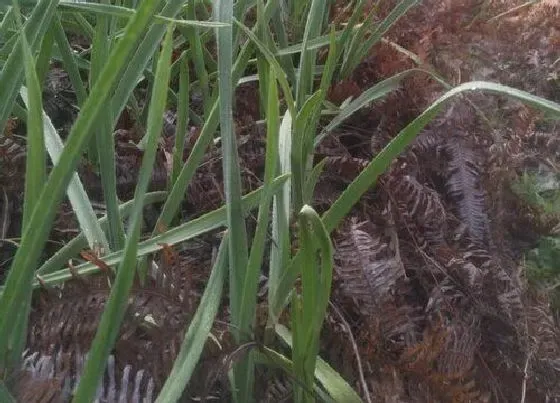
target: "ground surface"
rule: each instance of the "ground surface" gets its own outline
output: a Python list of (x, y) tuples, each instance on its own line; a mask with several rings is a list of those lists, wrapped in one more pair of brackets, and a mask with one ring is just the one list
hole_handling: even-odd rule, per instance
[[(558, 216), (544, 216), (511, 191), (511, 184), (523, 171), (559, 173), (560, 162), (559, 126), (521, 103), (473, 93), (449, 107), (393, 165), (335, 234), (337, 272), (330, 313), (324, 330), (322, 356), (367, 399), (380, 402), (555, 401), (560, 400), (560, 328), (548, 294), (528, 284), (522, 265), (524, 253), (535, 246), (540, 236), (552, 234), (559, 224)], [(337, 104), (401, 70), (416, 67), (437, 71), (451, 86), (472, 80), (496, 81), (560, 102), (560, 2), (550, 0), (509, 13), (520, 1), (426, 0), (412, 10), (358, 68), (350, 79), (332, 87), (329, 99)], [(168, 279), (154, 278), (151, 284), (133, 289), (134, 300), (115, 351), (116, 371), (145, 369), (141, 390), (160, 387), (179, 348), (185, 324), (193, 314), (205, 284), (217, 238), (209, 236), (154, 257), (165, 268)], [(395, 134), (445, 91), (440, 84), (420, 72), (405, 80), (400, 91), (356, 114), (319, 146), (317, 160), (327, 159), (325, 172), (318, 184), (314, 204), (324, 210)], [(63, 368), (72, 372), (79, 364), (69, 359), (87, 350), (107, 296), (106, 281), (102, 278), (69, 284), (62, 293), (40, 292), (32, 315), (29, 342), (30, 351), (39, 353), (27, 365), (40, 375), (38, 356), (57, 356), (58, 378), (41, 383), (23, 373), (19, 398), (47, 401), (56, 382), (64, 382)], [(23, 127), (15, 120), (0, 141), (0, 238), (18, 240), (20, 228), (25, 149), (18, 136)], [(265, 146), (263, 128), (259, 126), (258, 89), (251, 83), (238, 88), (235, 109), (245, 190), (257, 188), (262, 178)], [(225, 358), (236, 349), (227, 333), (228, 310), (225, 303), (207, 347), (186, 400), (203, 396), (228, 400)], [(220, 148), (214, 145), (197, 172), (183, 207), (183, 219), (190, 219), (223, 205)], [(120, 198), (127, 201), (132, 196), (142, 153), (133, 145), (140, 137), (129, 116), (123, 115), (116, 137), (117, 171)], [(53, 67), (45, 93), (46, 109), (55, 125), (63, 131), (71, 124), (73, 95), (62, 71)], [(79, 232), (69, 203), (62, 205), (45, 257)], [(262, 401), (281, 401), (289, 392), (289, 380), (274, 372), (261, 371)], [(166, 188), (166, 155), (174, 141), (173, 115), (171, 111), (151, 188)], [(80, 173), (91, 198), (102, 202), (100, 180), (88, 165), (82, 164)], [(0, 243), (0, 268), (8, 268), (15, 249), (13, 242)], [(167, 331), (163, 332), (138, 326), (137, 316), (150, 314)], [(191, 127), (184, 155), (189, 153), (200, 128)], [(385, 14), (395, 2), (382, 2)], [(145, 213), (150, 227), (153, 214)], [(413, 53), (407, 55), (397, 45)]]

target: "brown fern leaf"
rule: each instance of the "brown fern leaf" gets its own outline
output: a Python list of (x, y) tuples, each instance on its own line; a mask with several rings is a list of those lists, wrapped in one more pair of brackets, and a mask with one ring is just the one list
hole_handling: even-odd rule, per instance
[(434, 131), (425, 130), (415, 138), (410, 148), (412, 152), (419, 155), (428, 153), (431, 154), (438, 154), (443, 150), (443, 146), (445, 142), (444, 137), (440, 136)]
[(527, 313), (528, 329), (532, 346), (530, 350), (534, 352), (530, 359), (530, 367), (531, 371), (530, 375), (537, 390), (545, 393), (549, 399), (560, 399), (560, 386), (557, 381), (560, 376), (560, 328), (551, 311), (548, 298), (543, 292), (541, 295), (532, 296), (531, 301), (531, 306)]
[(443, 266), (447, 275), (466, 293), (470, 295), (479, 295), (482, 291), (482, 287), (484, 271), (483, 270), (474, 257), (478, 251), (476, 250), (464, 252), (458, 251), (449, 247), (440, 247), (435, 250), (435, 254), (437, 259)]
[(419, 374), (424, 374), (432, 369), (437, 358), (443, 351), (446, 345), (449, 331), (443, 324), (441, 320), (435, 320), (424, 329), (422, 339), (417, 342), (405, 348), (399, 358), (399, 364), (404, 371)]
[[(60, 350), (48, 355), (27, 352), (24, 356), (22, 368), (14, 388), (17, 399), (22, 402), (61, 403), (70, 402), (74, 391), (79, 382), (86, 358), (85, 354), (80, 353), (74, 348), (72, 353), (66, 353)], [(148, 403), (153, 401), (155, 397), (155, 384), (153, 379), (142, 370), (134, 371), (130, 364), (121, 369), (116, 366), (115, 357), (111, 355), (108, 359), (104, 375), (96, 392), (95, 403), (118, 403), (122, 402), (141, 403)]]
[(465, 321), (459, 318), (450, 324), (446, 324), (441, 319), (437, 319), (425, 329), (423, 340), (407, 348), (400, 358), (400, 364), (405, 371), (414, 377), (415, 382), (426, 384), (432, 392), (427, 395), (434, 395), (427, 401), (432, 401), (436, 396), (444, 401), (462, 402), (481, 401), (482, 392), (476, 388), (471, 378), (475, 355), (478, 350), (478, 342), (480, 338), (479, 329), (476, 321)]
[(32, 350), (48, 354), (57, 349), (65, 349), (72, 345), (86, 351), (95, 334), (98, 321), (107, 299), (107, 289), (89, 288), (87, 293), (80, 296), (69, 295), (64, 298), (50, 296), (45, 302), (45, 306), (35, 307), (31, 315), (28, 336), (28, 344)]
[(274, 378), (267, 382), (263, 398), (259, 400), (262, 403), (277, 403), (289, 402), (292, 397), (292, 383), (289, 379), (284, 376), (279, 376)]
[(474, 153), (466, 143), (458, 138), (454, 138), (446, 143), (446, 148), (451, 158), (449, 166), (449, 178), (447, 183), (449, 195), (454, 199), (458, 206), (459, 216), (467, 227), (470, 238), (474, 243), (484, 245), (488, 238), (489, 228), (488, 217), (486, 211), (484, 192), (480, 189), (480, 175)]
[[(184, 330), (190, 314), (190, 302), (184, 293), (190, 290), (159, 271), (148, 276), (144, 286), (135, 285), (131, 291), (127, 313), (121, 327), (115, 347), (115, 357), (120, 365), (134, 364), (136, 368), (144, 369), (153, 377), (158, 387), (162, 384), (179, 350)], [(60, 295), (52, 296), (36, 307), (32, 313), (28, 341), (28, 349), (49, 355), (58, 350), (73, 353), (73, 349), (88, 351), (96, 332), (97, 324), (108, 297), (109, 289), (103, 277), (97, 276), (81, 282), (71, 282), (66, 284)], [(84, 293), (84, 282), (86, 289)]]
[(369, 161), (362, 158), (358, 158), (345, 156), (330, 156), (325, 158), (325, 166), (324, 171), (330, 175), (337, 177), (346, 183), (349, 183), (354, 180), (369, 163)]
[(444, 401), (449, 401), (455, 403), (486, 403), (490, 402), (490, 398), (488, 394), (480, 390), (477, 386), (475, 380), (468, 378), (464, 380), (450, 381), (438, 374), (429, 376), (429, 384), (432, 388), (437, 396)]
[(388, 242), (383, 240), (382, 234), (373, 235), (360, 229), (360, 225), (354, 221), (340, 242), (338, 242), (335, 254), (335, 260), (337, 264), (337, 270), (341, 278), (346, 295), (357, 301), (367, 314), (371, 314), (383, 308), (383, 303), (392, 297), (397, 281), (405, 276), (402, 264), (390, 249)]
[(402, 297), (407, 294), (408, 285), (403, 265), (396, 251), (391, 250), (392, 247), (383, 234), (373, 235), (374, 231), (380, 231), (378, 226), (372, 225), (371, 230), (365, 231), (359, 228), (365, 224), (359, 224), (354, 220), (338, 243), (335, 255), (336, 268), (341, 285), (341, 292), (344, 297), (352, 299), (366, 322), (367, 335), (365, 337), (371, 346), (382, 344), (381, 350), (385, 353), (394, 354), (399, 354), (402, 349), (416, 342), (419, 337), (418, 333), (424, 316), (417, 306), (408, 304)]
[(459, 318), (451, 325), (447, 334), (447, 338), (445, 347), (441, 354), (437, 358), (435, 367), (438, 372), (445, 375), (449, 379), (465, 379), (472, 371), (475, 359), (475, 355), (478, 350), (481, 336), (478, 319), (472, 316), (465, 318)]
[(19, 177), (25, 172), (25, 162), (26, 152), (25, 147), (19, 144), (11, 137), (0, 135), (0, 186), (4, 187), (8, 193), (23, 189), (23, 178)]
[(396, 368), (391, 366), (385, 366), (376, 373), (371, 375), (368, 380), (368, 388), (372, 397), (372, 402), (397, 403), (403, 403), (424, 401), (418, 397), (420, 396), (413, 396), (407, 393), (403, 379), (403, 378)]
[(484, 296), (490, 305), (496, 307), (501, 315), (503, 315), (515, 323), (525, 316), (525, 311), (523, 299), (523, 291), (520, 279), (516, 273), (510, 274), (499, 264), (495, 260), (491, 260), (487, 263), (490, 268), (484, 277)]
[(534, 147), (538, 148), (540, 150), (545, 151), (546, 155), (558, 157), (560, 156), (560, 139), (557, 133), (535, 131), (530, 134), (529, 139), (529, 144)]
[(445, 239), (447, 215), (446, 210), (437, 192), (418, 182), (413, 176), (407, 175), (401, 176), (391, 176), (384, 187), (396, 204), (401, 217), (403, 217), (408, 228), (414, 228), (412, 235), (417, 238), (417, 243), (421, 245), (426, 241), (429, 246), (441, 245), (445, 243)]

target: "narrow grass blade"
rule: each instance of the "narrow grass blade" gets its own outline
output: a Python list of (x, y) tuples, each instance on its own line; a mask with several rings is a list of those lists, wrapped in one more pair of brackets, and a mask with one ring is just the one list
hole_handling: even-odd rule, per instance
[[(315, 377), (324, 387), (335, 402), (362, 403), (362, 400), (350, 385), (322, 359), (318, 356), (315, 372)], [(285, 343), (290, 347), (292, 347), (292, 336), (289, 330), (284, 326), (279, 324), (275, 326), (276, 332)]]
[(66, 71), (72, 84), (77, 100), (78, 106), (83, 105), (87, 96), (86, 90), (81, 78), (79, 68), (65, 33), (63, 29), (59, 15), (56, 15), (53, 24), (55, 41), (57, 45)]
[(115, 342), (128, 305), (126, 301), (135, 276), (138, 245), (141, 227), (143, 202), (151, 177), (157, 149), (158, 139), (161, 134), (163, 123), (162, 117), (166, 106), (168, 85), (170, 73), (173, 30), (173, 26), (169, 26), (158, 61), (155, 84), (151, 99), (148, 121), (147, 136), (148, 140), (144, 152), (137, 185), (135, 192), (131, 224), (124, 252), (124, 258), (119, 267), (116, 278), (102, 316), (85, 365), (83, 374), (77, 388), (73, 402), (83, 402), (92, 400), (94, 396), (105, 367), (106, 361)]
[(418, 69), (410, 69), (397, 74), (376, 84), (372, 87), (366, 90), (355, 99), (350, 102), (340, 110), (336, 117), (332, 119), (330, 123), (324, 127), (320, 135), (316, 138), (315, 143), (318, 144), (333, 130), (338, 127), (341, 123), (357, 111), (373, 102), (381, 99), (390, 93), (398, 89), (400, 85), (401, 81), (413, 74), (420, 72), (429, 74), (433, 76), (429, 71)]
[(391, 11), (381, 23), (377, 25), (373, 32), (366, 34), (364, 31), (364, 35), (357, 38), (352, 44), (353, 46), (348, 50), (347, 55), (341, 67), (341, 78), (347, 77), (355, 68), (369, 51), (374, 44), (378, 42), (387, 31), (412, 7), (418, 4), (420, 0), (401, 0)]
[[(107, 210), (109, 231), (108, 236), (109, 241), (108, 249), (113, 250), (121, 249), (124, 245), (125, 239), (123, 224), (118, 209), (117, 184), (116, 175), (115, 148), (112, 121), (112, 113), (106, 104), (99, 120), (99, 124), (96, 129), (95, 142), (91, 146), (96, 149), (94, 154), (97, 158), (104, 198)], [(107, 60), (111, 45), (111, 33), (109, 29), (112, 21), (105, 15), (98, 15), (93, 42), (91, 50), (90, 89), (96, 83)], [(106, 4), (109, 0), (103, 0)]]
[(32, 213), (46, 180), (46, 154), (42, 121), (42, 93), (40, 84), (36, 73), (35, 62), (26, 39), (22, 35), (22, 44), (24, 59), (26, 82), (29, 89), (29, 97), (27, 97), (28, 92), (24, 87), (21, 92), (26, 102), (27, 110), (27, 135), (25, 183), (23, 227), (25, 228), (28, 224)]
[(269, 64), (273, 67), (275, 75), (282, 89), (288, 109), (293, 117), (296, 115), (295, 110), (295, 101), (293, 97), (292, 91), (285, 74), (282, 68), (272, 52), (260, 41), (254, 33), (238, 21), (234, 19), (234, 21), (244, 32), (257, 47), (266, 59)]
[(14, 9), (10, 3), (6, 8), (0, 23), (0, 43), (5, 44), (14, 34), (10, 31), (13, 24)]
[[(147, 64), (158, 47), (165, 33), (166, 26), (162, 24), (153, 24), (144, 38), (137, 48), (133, 56), (129, 58), (126, 69), (116, 89), (111, 102), (111, 110), (113, 113), (113, 125), (116, 123), (129, 98), (137, 84)], [(174, 18), (181, 9), (185, 0), (169, 0), (165, 5), (159, 14), (165, 17)], [(153, 0), (153, 6), (156, 7), (161, 2), (158, 0)]]
[(314, 166), (307, 178), (307, 181), (304, 188), (305, 192), (304, 196), (304, 200), (312, 200), (315, 187), (323, 171), (325, 164), (327, 160), (325, 157), (324, 159)]
[[(200, 88), (202, 92), (204, 116), (207, 117), (210, 112), (212, 105), (209, 82), (209, 75), (205, 64), (205, 60), (203, 52), (203, 45), (199, 30), (195, 27), (184, 27), (181, 31), (183, 32), (189, 44), (192, 51), (191, 56), (195, 71), (199, 81)], [(187, 17), (191, 19), (196, 19), (195, 6), (196, 6), (195, 2), (187, 2)]]
[(47, 30), (39, 46), (39, 53), (36, 60), (36, 66), (37, 78), (39, 83), (43, 83), (50, 67), (51, 58), (54, 42), (54, 29), (52, 23)]
[(240, 322), (239, 326), (244, 329), (249, 329), (253, 326), (256, 307), (257, 292), (259, 275), (261, 269), (269, 224), (269, 213), (273, 195), (272, 183), (277, 172), (278, 158), (278, 140), (279, 122), (278, 95), (277, 82), (271, 67), (269, 73), (269, 79), (267, 92), (268, 96), (267, 105), (267, 129), (265, 167), (263, 190), (263, 196), (260, 201), (257, 219), (257, 223), (249, 257), (246, 274), (241, 292), (241, 303)]
[[(233, 99), (232, 77), (231, 72), (233, 63), (232, 27), (218, 29), (217, 32), (219, 80), (220, 130), (222, 145), (224, 188), (226, 200), (226, 208), (228, 212), (228, 227), (230, 234), (229, 257), (230, 255), (231, 303), (232, 317), (235, 322), (239, 321), (240, 297), (239, 292), (241, 291), (247, 264), (247, 238), (245, 225), (241, 211), (241, 183), (237, 147), (233, 125), (232, 103)], [(231, 22), (233, 17), (233, 2), (229, 0), (223, 1), (219, 0), (216, 4), (218, 22)]]
[[(246, 308), (241, 305), (243, 301), (243, 288), (249, 274), (247, 270), (248, 256), (247, 233), (241, 205), (241, 179), (236, 138), (233, 126), (233, 80), (232, 76), (233, 58), (233, 31), (231, 26), (217, 29), (218, 73), (219, 79), (218, 83), (220, 111), (220, 130), (222, 145), (222, 149), (224, 188), (228, 221), (228, 230), (230, 234), (229, 250), (230, 306), (233, 325), (239, 329), (233, 333), (237, 342), (245, 341), (244, 334), (250, 333), (250, 327), (241, 327), (242, 312)], [(251, 402), (253, 397), (254, 371), (250, 356), (233, 366), (233, 383), (232, 387), (235, 402)], [(215, 0), (215, 15), (218, 22), (232, 23), (233, 17), (233, 0)]]
[(203, 128), (186, 162), (183, 166), (163, 207), (154, 229), (154, 234), (166, 230), (177, 213), (184, 196), (189, 183), (213, 138), (213, 135), (218, 125), (219, 115), (218, 102), (216, 102), (213, 107)]
[(303, 195), (305, 194), (304, 186), (306, 179), (306, 166), (308, 158), (311, 157), (312, 147), (307, 147), (308, 139), (312, 145), (315, 133), (311, 131), (315, 125), (313, 121), (318, 118), (323, 98), (322, 90), (319, 90), (307, 98), (306, 102), (302, 105), (295, 120), (295, 129), (293, 135), (293, 140), (291, 154), (293, 177), (293, 197), (294, 209), (301, 209), (304, 203)]
[(183, 156), (185, 145), (185, 139), (187, 130), (189, 115), (189, 106), (190, 84), (188, 63), (188, 59), (184, 53), (180, 60), (179, 85), (179, 91), (177, 109), (177, 120), (173, 153), (173, 161), (171, 177), (168, 189), (171, 190), (173, 185), (179, 176), (183, 162)]
[[(70, 202), (78, 220), (80, 227), (86, 238), (91, 249), (101, 248), (108, 251), (108, 243), (104, 233), (97, 221), (97, 217), (90, 202), (87, 194), (80, 180), (78, 175), (74, 173), (68, 187), (67, 192)], [(44, 144), (45, 144), (51, 159), (56, 166), (64, 148), (62, 140), (46, 114), (42, 111), (42, 127), (44, 131)], [(22, 98), (27, 105), (32, 100), (28, 98), (25, 87), (20, 92)]]
[[(45, 183), (46, 173), (46, 152), (43, 138), (42, 115), (42, 98), (41, 87), (36, 72), (36, 64), (26, 37), (22, 34), (21, 43), (24, 59), (24, 64), (26, 83), (29, 87), (30, 96), (27, 114), (27, 148), (25, 178), (23, 228), (28, 227), (33, 210), (37, 207), (37, 201)], [(19, 305), (16, 319), (12, 324), (12, 332), (7, 350), (6, 364), (4, 360), (4, 350), (0, 359), (0, 368), (15, 369), (19, 363), (26, 339), (28, 318), (31, 305), (31, 284), (24, 284), (20, 300), (15, 302)], [(22, 28), (21, 15), (16, 3), (14, 1), (15, 17), (21, 31)]]
[(297, 78), (296, 89), (296, 107), (299, 111), (313, 91), (313, 81), (314, 75), (313, 71), (315, 66), (317, 51), (314, 49), (308, 50), (307, 45), (308, 41), (313, 39), (321, 34), (324, 15), (327, 9), (327, 3), (322, 0), (312, 0), (307, 18), (307, 22), (305, 26), (303, 45)]
[(32, 14), (25, 24), (23, 30), (17, 37), (17, 41), (10, 50), (9, 56), (0, 73), (0, 87), (2, 90), (2, 98), (0, 101), (0, 130), (3, 130), (5, 124), (12, 109), (23, 79), (24, 65), (20, 62), (23, 58), (22, 39), (22, 35), (26, 35), (29, 46), (32, 50), (35, 49), (39, 41), (44, 35), (56, 10), (58, 0), (40, 0), (34, 8)]
[[(289, 36), (282, 18), (282, 8), (280, 2), (274, 4), (275, 6), (271, 18), (271, 25), (275, 34), (276, 41), (281, 48), (287, 48), (289, 41)], [(287, 76), (289, 82), (296, 83), (296, 75), (293, 60), (289, 55), (279, 57), (280, 63)], [(274, 55), (279, 55), (278, 49)]]
[(188, 383), (197, 363), (202, 353), (204, 345), (209, 335), (221, 301), (223, 287), (227, 273), (228, 236), (226, 231), (226, 235), (223, 238), (219, 249), (217, 258), (207, 283), (205, 290), (193, 319), (190, 323), (179, 353), (175, 361), (172, 369), (155, 403), (165, 403), (178, 401), (182, 394), (184, 389)]
[[(55, 210), (70, 180), (81, 155), (83, 149), (89, 138), (93, 125), (98, 117), (103, 103), (107, 101), (110, 90), (117, 81), (122, 67), (129, 60), (129, 56), (136, 43), (137, 38), (142, 34), (149, 23), (155, 10), (155, 5), (151, 2), (143, 2), (134, 17), (130, 20), (124, 35), (115, 48), (111, 55), (111, 62), (105, 66), (98, 85), (93, 88), (91, 95), (85, 103), (81, 113), (72, 128), (58, 164), (54, 166), (41, 194), (28, 224), (24, 231), (20, 246), (16, 253), (6, 281), (4, 291), (0, 299), (0, 345), (7, 346), (7, 341), (12, 329), (14, 318), (18, 311), (18, 303), (32, 281), (37, 262), (41, 253), (54, 218)], [(2, 73), (6, 73), (5, 68)]]
[[(257, 74), (259, 85), (258, 84), (259, 98), (259, 109), (261, 117), (266, 117), (267, 104), (268, 100), (267, 92), (269, 80), (269, 74), (270, 68), (265, 58), (257, 57), (256, 63), (257, 67)], [(273, 40), (271, 40), (269, 28), (269, 21), (265, 18), (264, 11), (264, 0), (257, 0), (257, 34), (261, 42), (265, 43), (269, 48), (273, 46)]]
[[(214, 133), (217, 129), (219, 124), (219, 99), (214, 102), (198, 138), (186, 162), (183, 166), (176, 181), (174, 183), (173, 187), (158, 219), (154, 233), (164, 231), (170, 224), (172, 219), (176, 215), (188, 186), (196, 170), (203, 158), (207, 149), (213, 138)], [(239, 54), (233, 69), (232, 80), (237, 84), (248, 63), (251, 53), (251, 49), (248, 41)]]
[[(285, 296), (285, 292), (279, 288), (281, 285), (280, 281), (283, 276), (283, 271), (286, 267), (289, 261), (291, 251), (290, 246), (290, 234), (291, 194), (291, 181), (287, 181), (286, 185), (282, 189), (274, 199), (273, 208), (272, 237), (269, 270), (269, 290), (268, 294), (269, 308), (269, 317), (267, 326), (270, 330), (272, 324), (276, 323), (277, 317), (274, 313), (279, 310), (273, 308), (273, 304), (278, 298), (278, 294)], [(292, 120), (289, 111), (286, 111), (282, 121), (279, 133), (279, 143), (278, 147), (279, 159), (279, 174), (286, 174), (291, 172)]]
[[(107, 4), (61, 2), (60, 7), (62, 9), (67, 9), (72, 11), (89, 12), (108, 17), (110, 16), (124, 18), (130, 18), (134, 13), (134, 9), (115, 5)], [(202, 21), (177, 19), (160, 15), (155, 15), (154, 18), (155, 22), (161, 24), (166, 24), (173, 23), (178, 26), (193, 26), (207, 28), (214, 28), (226, 26), (228, 25), (226, 24), (210, 21)]]
[[(68, 13), (72, 18), (67, 19), (63, 19), (64, 25), (68, 25), (73, 20), (77, 26), (76, 31), (82, 33), (90, 41), (94, 36), (94, 32), (95, 32), (93, 27), (86, 18), (85, 16), (78, 12)], [(63, 18), (64, 18), (64, 15), (58, 14)]]
[[(296, 294), (292, 302), (292, 329), (294, 333), (294, 339), (292, 359), (293, 359), (295, 375), (304, 384), (306, 388), (294, 383), (296, 396), (295, 400), (305, 402), (314, 400), (305, 390), (312, 390), (316, 359), (319, 349), (319, 342), (321, 330), (329, 299), (332, 279), (333, 261), (333, 248), (328, 233), (319, 216), (310, 206), (304, 205), (299, 214), (302, 258), (301, 273), (301, 296)], [(319, 250), (320, 260), (317, 259), (316, 250)]]

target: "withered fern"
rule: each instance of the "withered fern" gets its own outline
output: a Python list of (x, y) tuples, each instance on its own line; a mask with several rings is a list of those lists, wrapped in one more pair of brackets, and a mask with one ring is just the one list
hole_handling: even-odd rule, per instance
[[(79, 381), (86, 357), (86, 353), (81, 353), (75, 350), (72, 354), (59, 350), (50, 355), (41, 354), (34, 352), (27, 352), (24, 358), (21, 371), (16, 382), (15, 390), (19, 401), (30, 401), (44, 403), (70, 403), (74, 389)], [(112, 354), (108, 359), (104, 376), (97, 390), (95, 403), (118, 403), (122, 402), (141, 403), (148, 403), (153, 401), (155, 396), (155, 384), (153, 379), (142, 369), (135, 371), (131, 365), (125, 365), (122, 369), (117, 367), (115, 358)]]
[(432, 189), (418, 182), (416, 178), (410, 175), (397, 175), (390, 176), (384, 188), (391, 197), (396, 202), (398, 211), (411, 230), (412, 235), (417, 238), (418, 243), (421, 245), (427, 242), (430, 246), (443, 245), (445, 241), (447, 214), (446, 209), (438, 193)]
[[(98, 400), (119, 402), (119, 395), (127, 401), (150, 402), (165, 380), (179, 351), (185, 324), (191, 319), (193, 297), (191, 288), (194, 280), (189, 272), (193, 268), (188, 258), (176, 257), (173, 273), (164, 274), (165, 258), (159, 259), (154, 263), (143, 284), (137, 283), (133, 286), (128, 304), (127, 312), (112, 355), (108, 361), (104, 381), (98, 390)], [(86, 354), (95, 335), (101, 314), (108, 298), (110, 279), (102, 275), (86, 278), (77, 277), (60, 289), (42, 291), (32, 313), (28, 341), (29, 356), (25, 363), (20, 381), (31, 382), (35, 385), (58, 382), (62, 385), (61, 394), (69, 393), (77, 384), (86, 358)]]
[(488, 240), (488, 218), (486, 210), (484, 193), (481, 189), (480, 182), (480, 173), (474, 152), (470, 148), (467, 143), (456, 137), (446, 143), (446, 150), (450, 156), (450, 161), (448, 170), (449, 176), (447, 184), (449, 194), (457, 204), (459, 216), (467, 227), (470, 238), (474, 243), (484, 245)]
[(384, 233), (371, 234), (361, 229), (359, 224), (354, 221), (342, 240), (338, 243), (335, 258), (338, 272), (343, 282), (343, 287), (347, 295), (353, 298), (370, 313), (378, 311), (384, 302), (391, 298), (396, 286), (397, 281), (405, 276), (402, 266), (387, 242), (383, 238)]

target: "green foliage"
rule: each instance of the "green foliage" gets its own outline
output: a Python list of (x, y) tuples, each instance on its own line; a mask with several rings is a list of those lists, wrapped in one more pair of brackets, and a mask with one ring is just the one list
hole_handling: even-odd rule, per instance
[(560, 214), (560, 177), (558, 174), (542, 172), (542, 174), (525, 172), (518, 181), (513, 184), (514, 191), (531, 204), (542, 210), (545, 214)]
[[(527, 254), (525, 265), (526, 274), (530, 282), (538, 286), (544, 287), (549, 290), (555, 310), (560, 309), (560, 290), (558, 286), (560, 281), (560, 238), (556, 236), (548, 236), (540, 239), (538, 245)], [(536, 208), (538, 212), (548, 219), (558, 218), (560, 214), (560, 177), (556, 174), (544, 171), (539, 173), (525, 173), (513, 185), (514, 191), (522, 197), (528, 203)]]
[[(318, 394), (340, 402), (360, 402), (358, 394), (318, 355), (321, 331), (330, 299), (334, 252), (330, 234), (396, 158), (435, 117), (449, 100), (464, 92), (480, 91), (510, 96), (560, 118), (560, 105), (518, 90), (488, 82), (465, 83), (446, 92), (399, 133), (371, 161), (321, 217), (312, 206), (313, 193), (325, 163), (314, 164), (317, 144), (352, 115), (392, 93), (409, 75), (431, 73), (418, 69), (408, 70), (373, 85), (356, 98), (334, 107), (325, 100), (335, 81), (348, 77), (386, 32), (418, 1), (401, 0), (385, 19), (376, 24), (373, 11), (364, 19), (365, 0), (360, 0), (342, 31), (329, 27), (329, 3), (321, 0), (295, 1), (167, 1), (78, 3), (41, 0), (24, 2), (29, 13), (23, 19), (17, 5), (0, 8), (0, 89), (0, 128), (18, 111), (27, 118), (27, 163), (25, 175), (24, 226), (21, 243), (0, 293), (0, 371), (7, 380), (19, 366), (33, 289), (64, 284), (76, 274), (87, 276), (101, 271), (92, 261), (77, 265), (72, 272), (64, 266), (84, 248), (99, 249), (101, 259), (117, 273), (73, 401), (91, 401), (120, 330), (132, 284), (140, 268), (147, 268), (147, 256), (161, 250), (164, 245), (176, 245), (218, 229), (227, 228), (203, 295), (191, 322), (184, 324), (186, 331), (181, 348), (157, 401), (176, 401), (188, 386), (225, 294), (229, 296), (231, 327), (237, 344), (250, 343), (255, 333), (258, 283), (263, 267), (268, 267), (267, 324), (264, 347), (234, 362), (230, 378), (235, 401), (254, 401), (255, 365), (275, 365), (288, 372), (293, 380), (296, 402), (313, 402)], [(258, 81), (260, 114), (266, 127), (265, 168), (261, 188), (244, 196), (232, 102), (239, 81)], [(177, 223), (181, 205), (211, 143), (220, 143), (225, 205), (189, 221)], [(117, 193), (114, 127), (126, 107), (145, 134), (141, 144), (144, 155), (133, 200), (120, 204)], [(64, 143), (42, 108), (41, 88), (49, 59), (60, 61), (69, 76), (80, 113)], [(178, 124), (166, 192), (147, 193), (167, 105), (177, 105)], [(43, 263), (39, 263), (55, 214), (66, 191), (83, 232)], [(559, 182), (524, 177), (516, 189), (546, 213), (557, 214), (560, 203)], [(84, 154), (100, 173), (107, 215), (99, 221), (75, 169)], [(533, 272), (549, 280), (559, 275), (560, 243), (557, 238), (546, 238), (530, 256)], [(148, 228), (143, 239), (143, 207), (164, 202), (155, 228)], [(66, 33), (77, 30), (92, 43), (88, 54), (74, 53)], [(189, 121), (200, 123), (201, 129), (186, 161), (182, 159)], [(246, 219), (251, 210), (258, 210), (254, 234), (247, 232)], [(191, 94), (201, 93), (202, 110), (199, 117), (191, 106)], [(279, 325), (281, 314), (291, 313), (291, 329)], [(279, 340), (293, 350), (289, 360), (281, 353)], [(55, 165), (47, 177), (45, 166), (47, 152)], [(2, 383), (0, 393), (8, 401), (9, 392)], [(292, 240), (298, 238), (298, 248), (292, 251)], [(213, 5), (213, 20), (205, 5)], [(142, 100), (142, 92), (147, 89), (149, 99)], [(23, 114), (18, 93), (27, 109)], [(222, 290), (230, 273), (227, 293)], [(328, 52), (319, 58), (321, 48)]]

